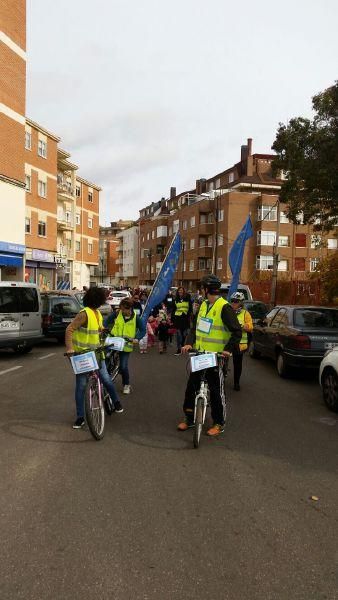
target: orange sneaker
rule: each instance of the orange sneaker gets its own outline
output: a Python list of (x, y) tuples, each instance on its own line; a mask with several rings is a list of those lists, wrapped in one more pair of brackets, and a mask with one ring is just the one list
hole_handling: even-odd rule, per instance
[(177, 429), (180, 431), (185, 431), (189, 429), (190, 428), (194, 427), (194, 423), (190, 421), (185, 420), (185, 421), (178, 424)]
[(224, 432), (224, 425), (216, 424), (215, 424), (207, 431), (207, 435), (212, 436), (214, 437), (219, 435)]

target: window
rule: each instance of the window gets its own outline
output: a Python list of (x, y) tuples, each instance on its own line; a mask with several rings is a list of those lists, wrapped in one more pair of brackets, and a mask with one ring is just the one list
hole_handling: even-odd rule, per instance
[(295, 260), (295, 271), (305, 271), (305, 258), (301, 257), (296, 257)]
[(199, 247), (202, 248), (206, 247), (207, 238), (203, 237), (200, 237), (199, 240)]
[(174, 234), (178, 232), (179, 228), (179, 220), (175, 220), (173, 223), (173, 226), (172, 231)]
[(189, 270), (192, 271), (194, 271), (194, 260), (190, 260), (189, 266)]
[(306, 242), (307, 244), (306, 237), (307, 237), (306, 234), (300, 233), (296, 233), (295, 236), (295, 247), (301, 248), (302, 247), (306, 247)]
[(31, 233), (31, 219), (28, 217), (26, 217), (25, 220), (25, 233)]
[(281, 308), (273, 320), (271, 324), (271, 327), (273, 327), (277, 328), (288, 324), (288, 316), (287, 311), (288, 310)]
[(182, 226), (183, 226), (183, 230), (186, 230), (187, 228), (187, 220), (184, 220)]
[(185, 273), (186, 269), (186, 261), (183, 261), (183, 270)]
[(289, 220), (287, 216), (285, 211), (281, 211), (280, 214), (280, 223), (289, 223)]
[(31, 132), (27, 131), (25, 133), (25, 149), (30, 150), (31, 150), (31, 141), (32, 137), (31, 136)]
[(47, 158), (47, 143), (44, 141), (40, 139), (38, 141), (38, 154), (40, 157)]
[(88, 202), (94, 203), (93, 202), (93, 194), (90, 190), (88, 193)]
[(224, 220), (224, 211), (223, 209), (219, 209), (218, 212), (218, 221), (220, 222)]
[(148, 242), (150, 238), (150, 234), (148, 231), (147, 236), (147, 237)]
[(235, 177), (234, 176), (234, 172), (230, 172), (232, 173), (229, 173), (228, 179), (229, 183), (233, 182)]
[(208, 213), (207, 218), (207, 223), (213, 223), (213, 213), (209, 212), (211, 213)]
[(76, 225), (80, 225), (81, 221), (81, 218), (79, 213), (77, 213), (76, 216)]
[(266, 256), (262, 255), (256, 257), (256, 269), (259, 270), (268, 270), (273, 268), (273, 256)]
[(27, 192), (31, 192), (31, 177), (30, 175), (26, 175), (25, 177), (26, 185), (26, 190)]
[(93, 243), (88, 241), (88, 254), (93, 254)]
[(208, 191), (212, 191), (214, 188), (214, 181), (212, 181), (208, 183)]
[(72, 249), (72, 242), (71, 238), (67, 238), (66, 241), (66, 246), (69, 251)]
[(220, 178), (217, 178), (215, 184), (215, 188), (217, 188), (215, 189), (220, 188)]
[(92, 218), (88, 218), (88, 228), (92, 229), (93, 227), (93, 220)]
[(213, 236), (211, 235), (209, 236), (208, 237), (208, 247), (212, 247), (213, 245)]
[(80, 185), (76, 185), (76, 197), (81, 197), (81, 187)]
[(200, 224), (204, 224), (207, 223), (207, 215), (203, 213), (200, 216)]
[(327, 241), (327, 245), (328, 249), (337, 249), (338, 245), (338, 239), (336, 238), (329, 238)]
[(71, 223), (71, 212), (67, 211), (65, 213), (65, 219), (67, 223)]
[(220, 270), (222, 269), (222, 259), (220, 256), (217, 260), (217, 269)]
[(303, 309), (297, 308), (294, 312), (294, 323), (296, 327), (307, 327), (313, 329), (335, 329), (338, 327), (338, 323), (337, 310), (328, 308), (309, 308)]
[(217, 243), (218, 246), (222, 246), (223, 244), (224, 238), (223, 234), (218, 234), (218, 238)]
[(162, 225), (164, 226), (158, 226), (157, 229), (157, 234), (156, 232), (157, 238), (162, 237), (167, 237), (168, 232), (168, 228), (167, 225)]
[(264, 205), (258, 208), (258, 220), (272, 221), (276, 221), (277, 219), (277, 206)]
[(190, 219), (190, 227), (193, 227), (191, 228), (195, 227), (195, 224), (196, 220), (195, 216), (192, 216)]
[(17, 313), (21, 312), (20, 299), (20, 288), (0, 287), (0, 314), (9, 313)]
[(206, 268), (206, 259), (204, 258), (200, 258), (198, 262), (198, 269), (201, 270), (205, 270)]
[(316, 234), (312, 234), (314, 235), (311, 235), (311, 248), (314, 249), (319, 248), (321, 245), (321, 236)]
[(155, 239), (155, 231), (154, 229), (151, 233), (151, 238), (154, 239)]
[(173, 232), (173, 227), (169, 227), (169, 236), (171, 236)]
[(194, 249), (195, 247), (195, 239), (193, 238), (191, 239), (190, 240), (190, 249)]
[(212, 260), (213, 259), (209, 258), (207, 260), (207, 270), (210, 271), (212, 270)]
[(21, 312), (39, 312), (39, 302), (37, 293), (36, 289), (28, 288), (21, 288), (20, 292), (21, 298)]
[(276, 232), (272, 231), (258, 231), (257, 234), (257, 245), (274, 246), (276, 243)]
[(310, 272), (314, 272), (316, 271), (319, 264), (319, 258), (310, 258)]
[(278, 271), (288, 271), (288, 261), (284, 259), (278, 262)]
[(75, 245), (76, 247), (76, 252), (80, 252), (81, 248), (81, 244), (80, 241), (76, 241)]
[(38, 235), (41, 236), (46, 237), (46, 222), (42, 221), (39, 221), (38, 224)]
[(38, 195), (41, 197), (46, 198), (47, 186), (46, 182), (39, 180), (38, 183)]
[(289, 236), (279, 236), (278, 245), (280, 247), (288, 247), (289, 245)]

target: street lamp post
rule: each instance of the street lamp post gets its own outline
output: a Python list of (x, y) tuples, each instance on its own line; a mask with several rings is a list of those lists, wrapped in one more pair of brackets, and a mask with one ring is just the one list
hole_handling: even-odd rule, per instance
[(144, 255), (148, 258), (149, 262), (149, 282), (151, 285), (151, 274), (152, 258), (154, 254), (152, 248), (148, 248), (150, 249), (144, 249)]
[(100, 258), (101, 266), (101, 283), (103, 283), (103, 279), (104, 265), (104, 258), (102, 257)]

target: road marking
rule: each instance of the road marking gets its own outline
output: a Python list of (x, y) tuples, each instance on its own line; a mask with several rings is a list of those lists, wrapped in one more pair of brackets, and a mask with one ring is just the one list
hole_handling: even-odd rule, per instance
[(0, 372), (0, 375), (6, 374), (6, 373), (14, 371), (18, 369), (22, 368), (22, 366), (15, 366), (17, 367), (13, 367)]
[(55, 355), (57, 353), (51, 353), (49, 354), (48, 354), (44, 356), (38, 358), (38, 360), (42, 360), (50, 357)]

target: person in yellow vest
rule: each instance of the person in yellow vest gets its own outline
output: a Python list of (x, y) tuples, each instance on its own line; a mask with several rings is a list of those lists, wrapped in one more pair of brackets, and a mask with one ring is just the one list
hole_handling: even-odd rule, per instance
[(242, 336), (239, 345), (234, 349), (233, 354), (234, 378), (234, 391), (240, 391), (240, 379), (242, 372), (243, 353), (248, 349), (248, 334), (252, 332), (253, 326), (252, 318), (249, 312), (243, 308), (243, 302), (246, 298), (242, 292), (236, 292), (231, 297), (230, 302), (240, 324), (242, 331)]
[[(96, 348), (101, 345), (100, 336), (103, 326), (102, 316), (98, 308), (106, 301), (106, 292), (104, 288), (92, 287), (85, 294), (83, 298), (83, 308), (68, 326), (65, 335), (66, 352), (70, 355), (75, 351), (91, 350)], [(84, 394), (87, 381), (86, 374), (76, 375), (75, 397), (77, 418), (73, 426), (74, 429), (80, 429), (85, 425), (84, 416)], [(110, 396), (116, 412), (121, 414), (123, 410), (113, 383), (108, 373), (105, 362), (102, 358), (100, 366), (99, 376)]]
[(120, 373), (122, 377), (123, 391), (124, 394), (130, 394), (131, 391), (129, 369), (129, 358), (133, 348), (133, 344), (145, 336), (146, 330), (140, 317), (135, 312), (133, 308), (133, 302), (132, 298), (124, 298), (120, 303), (120, 310), (111, 329), (111, 335), (117, 337), (125, 337), (130, 338), (134, 341), (126, 342), (124, 349), (120, 354)]
[[(220, 296), (221, 281), (215, 276), (211, 274), (201, 280), (201, 292), (204, 299), (194, 320), (193, 327), (187, 337), (186, 342), (182, 349), (182, 353), (186, 353), (193, 348), (200, 350), (222, 353), (223, 357), (227, 358), (231, 356), (234, 346), (239, 343), (242, 334), (240, 325), (228, 302)], [(210, 436), (217, 436), (224, 431), (226, 412), (226, 402), (224, 386), (224, 374), (222, 361), (219, 361), (218, 366), (207, 370), (206, 375), (210, 391), (211, 413), (214, 425), (206, 432)], [(191, 372), (186, 389), (183, 409), (186, 419), (178, 425), (178, 431), (185, 431), (194, 425), (194, 411), (195, 397), (200, 384), (200, 372)]]
[(181, 348), (187, 335), (190, 324), (190, 317), (192, 310), (192, 304), (190, 296), (185, 290), (182, 286), (177, 289), (176, 297), (174, 304), (172, 308), (172, 320), (174, 328), (177, 330), (176, 337), (177, 335), (177, 348), (176, 355), (181, 355)]

